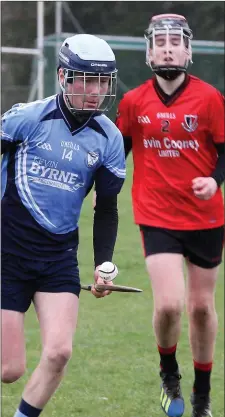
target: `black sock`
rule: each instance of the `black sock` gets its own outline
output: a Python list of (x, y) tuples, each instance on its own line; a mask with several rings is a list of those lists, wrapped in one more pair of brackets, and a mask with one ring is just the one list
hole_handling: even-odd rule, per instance
[(18, 409), (14, 416), (15, 417), (20, 417), (24, 416), (29, 417), (38, 417), (40, 414), (42, 410), (32, 406), (22, 399)]
[(202, 394), (207, 395), (209, 394), (211, 388), (210, 384), (210, 380), (212, 368), (212, 362), (206, 364), (202, 364), (195, 361), (194, 362), (194, 368), (195, 378), (194, 382), (193, 391), (198, 394)]
[(168, 373), (173, 373), (177, 371), (178, 371), (178, 364), (176, 358), (176, 351), (177, 345), (172, 346), (174, 347), (167, 348), (163, 348), (158, 345), (158, 349), (160, 356), (160, 366), (163, 372)]

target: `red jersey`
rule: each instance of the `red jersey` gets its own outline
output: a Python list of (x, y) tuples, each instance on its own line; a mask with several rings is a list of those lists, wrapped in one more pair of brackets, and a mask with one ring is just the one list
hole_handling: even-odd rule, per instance
[(186, 80), (173, 96), (167, 100), (154, 78), (125, 94), (119, 105), (116, 124), (124, 136), (132, 137), (132, 147), (134, 167), (132, 192), (133, 208), (135, 223), (178, 230), (193, 230), (215, 228), (224, 224), (223, 198), (220, 187), (212, 198), (206, 201), (198, 199), (194, 194), (192, 188), (192, 180), (196, 177), (209, 177), (215, 168), (218, 156), (215, 144), (224, 143), (224, 98), (219, 91), (207, 83), (193, 76), (187, 76)]

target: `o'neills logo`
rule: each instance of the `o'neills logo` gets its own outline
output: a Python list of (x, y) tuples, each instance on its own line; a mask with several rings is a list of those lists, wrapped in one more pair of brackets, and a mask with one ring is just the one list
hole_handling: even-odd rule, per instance
[(107, 67), (107, 64), (103, 63), (91, 63), (91, 66), (105, 67)]

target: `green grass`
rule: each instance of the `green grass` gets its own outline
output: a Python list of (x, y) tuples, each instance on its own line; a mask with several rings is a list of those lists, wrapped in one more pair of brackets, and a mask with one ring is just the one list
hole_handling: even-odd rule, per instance
[[(128, 167), (128, 178), (120, 197), (120, 227), (114, 260), (119, 267), (120, 273), (116, 283), (140, 287), (145, 291), (140, 294), (123, 294), (115, 293), (104, 299), (95, 299), (90, 293), (82, 292), (80, 299), (79, 321), (74, 343), (74, 350), (67, 374), (61, 386), (42, 414), (42, 417), (164, 417), (158, 403), (159, 396), (158, 357), (155, 345), (151, 323), (152, 307), (152, 298), (150, 286), (144, 264), (138, 228), (133, 223), (130, 193), (131, 177), (131, 166), (129, 162)], [(25, 384), (38, 362), (40, 354), (40, 341), (38, 324), (32, 307), (26, 317), (27, 362), (28, 366), (26, 375), (14, 384), (2, 386), (2, 417), (12, 417), (17, 407)], [(214, 417), (224, 417), (224, 300), (223, 267), (221, 267), (216, 296), (216, 304), (219, 317), (219, 327), (212, 379), (212, 394)], [(80, 227), (80, 242), (79, 258), (82, 281), (86, 283), (92, 282), (92, 212), (90, 195), (84, 205)], [(186, 402), (185, 417), (190, 416), (189, 396), (191, 391), (193, 380), (192, 360), (188, 343), (186, 314), (183, 316), (183, 330), (178, 350), (178, 357), (183, 377), (182, 386)]]

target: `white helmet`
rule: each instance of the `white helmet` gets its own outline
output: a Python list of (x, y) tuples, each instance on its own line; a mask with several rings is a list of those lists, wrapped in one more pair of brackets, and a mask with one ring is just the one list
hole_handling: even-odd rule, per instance
[[(64, 81), (59, 83), (64, 95), (67, 106), (72, 113), (83, 111), (90, 112), (90, 108), (84, 108), (84, 99), (83, 104), (80, 108), (73, 107), (71, 103), (72, 96), (89, 96), (86, 92), (86, 77), (90, 78), (91, 77), (98, 77), (99, 90), (97, 95), (101, 98), (101, 104), (94, 111), (108, 111), (112, 106), (116, 97), (117, 75), (116, 63), (115, 56), (111, 48), (106, 41), (95, 36), (87, 34), (78, 34), (64, 40), (59, 52), (59, 65), (58, 69), (62, 67), (64, 74)], [(82, 76), (84, 80), (84, 88), (82, 93), (68, 92), (68, 84), (72, 84), (78, 76)], [(100, 81), (103, 76), (109, 77), (109, 87), (107, 93), (103, 95), (100, 94)]]

